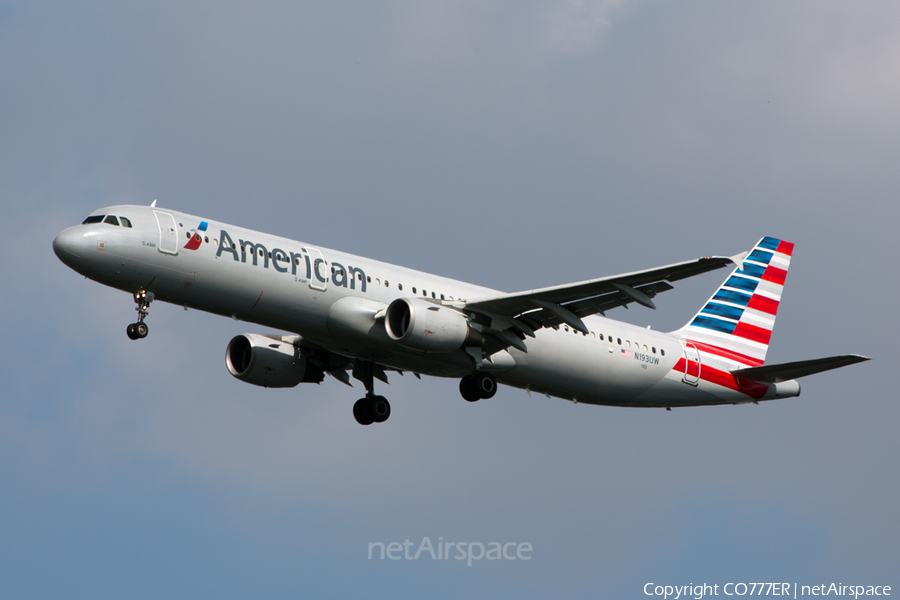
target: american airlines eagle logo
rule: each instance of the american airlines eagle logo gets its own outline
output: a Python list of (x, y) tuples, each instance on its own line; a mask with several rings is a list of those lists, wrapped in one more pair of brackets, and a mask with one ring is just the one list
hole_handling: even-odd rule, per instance
[(202, 235), (199, 233), (208, 229), (208, 222), (202, 220), (197, 229), (192, 229), (190, 238), (183, 249), (188, 250), (195, 250), (199, 248), (202, 242)]

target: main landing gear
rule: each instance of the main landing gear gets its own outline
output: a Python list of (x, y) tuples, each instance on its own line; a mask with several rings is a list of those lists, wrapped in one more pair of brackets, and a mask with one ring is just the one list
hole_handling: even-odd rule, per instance
[(149, 306), (153, 299), (153, 294), (145, 291), (134, 292), (134, 300), (137, 305), (136, 310), (139, 316), (137, 322), (132, 324), (128, 325), (126, 332), (129, 339), (133, 340), (142, 339), (148, 336), (149, 330), (147, 325), (144, 321), (148, 314)]
[(366, 396), (355, 403), (353, 409), (353, 414), (358, 423), (362, 425), (369, 425), (373, 423), (382, 423), (388, 419), (391, 413), (391, 406), (385, 397), (374, 394), (374, 381), (373, 368), (371, 363), (361, 361), (354, 366), (354, 376), (362, 380), (366, 388)]
[(391, 408), (389, 403), (385, 397), (371, 394), (367, 394), (364, 398), (360, 399), (354, 404), (353, 411), (354, 416), (358, 422), (363, 425), (369, 425), (373, 423), (381, 423), (385, 421), (389, 418), (391, 412)]
[(460, 382), (460, 392), (463, 398), (471, 403), (481, 399), (489, 399), (495, 395), (497, 388), (497, 383), (495, 378), (491, 373), (483, 372), (478, 372), (463, 377)]

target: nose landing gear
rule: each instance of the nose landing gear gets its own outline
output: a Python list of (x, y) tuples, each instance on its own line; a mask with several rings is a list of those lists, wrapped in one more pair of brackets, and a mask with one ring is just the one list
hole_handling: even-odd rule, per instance
[(150, 330), (144, 320), (148, 315), (149, 306), (154, 298), (152, 292), (141, 291), (134, 293), (134, 300), (137, 305), (136, 310), (139, 316), (137, 322), (132, 324), (128, 325), (126, 332), (129, 339), (134, 340), (146, 338)]

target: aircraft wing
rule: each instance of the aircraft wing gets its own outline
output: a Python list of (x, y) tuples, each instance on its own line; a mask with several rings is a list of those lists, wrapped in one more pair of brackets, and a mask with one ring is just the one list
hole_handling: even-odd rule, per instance
[(463, 311), (473, 314), (473, 320), (484, 328), (486, 333), (501, 344), (494, 351), (510, 346), (525, 351), (524, 336), (534, 336), (534, 331), (544, 327), (555, 327), (564, 323), (585, 334), (589, 331), (580, 318), (636, 302), (651, 309), (656, 309), (651, 299), (659, 293), (674, 288), (670, 283), (740, 262), (747, 253), (743, 253), (732, 257), (706, 257), (647, 270), (639, 271), (564, 285), (470, 300), (464, 303)]

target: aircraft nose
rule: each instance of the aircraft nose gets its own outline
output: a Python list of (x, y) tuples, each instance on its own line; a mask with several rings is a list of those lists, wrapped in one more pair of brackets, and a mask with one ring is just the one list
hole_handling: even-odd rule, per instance
[(53, 249), (58, 258), (64, 263), (69, 264), (73, 261), (80, 258), (84, 248), (84, 237), (82, 233), (75, 228), (69, 228), (60, 233), (53, 241)]

